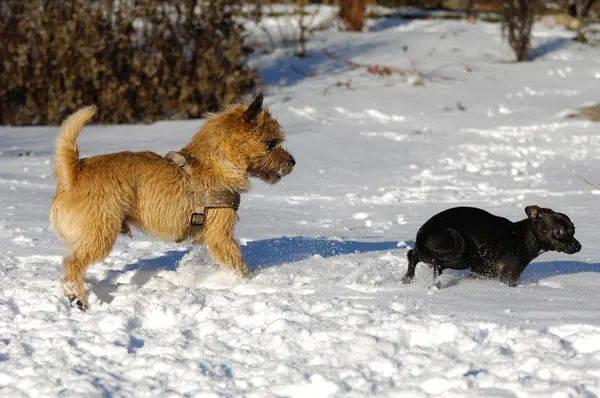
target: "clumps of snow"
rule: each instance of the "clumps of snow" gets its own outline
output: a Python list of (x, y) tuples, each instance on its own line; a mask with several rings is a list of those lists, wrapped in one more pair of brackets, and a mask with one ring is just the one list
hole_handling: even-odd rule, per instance
[(364, 220), (368, 218), (368, 213), (355, 213), (353, 216), (354, 219), (360, 220)]
[[(569, 349), (573, 349), (576, 353), (583, 354), (591, 354), (596, 353), (600, 354), (600, 327), (596, 326), (576, 324), (578, 325), (563, 325), (548, 328), (550, 333), (557, 336), (562, 339), (567, 343)], [(600, 355), (596, 356), (600, 358)]]
[(20, 235), (16, 237), (13, 240), (16, 244), (24, 246), (30, 246), (34, 241), (34, 239), (28, 237), (22, 236), (24, 235)]
[[(0, 156), (0, 334), (0, 388), (4, 396), (247, 396), (251, 397), (478, 396), (576, 397), (600, 395), (600, 302), (596, 299), (600, 278), (600, 257), (595, 209), (600, 191), (590, 190), (575, 174), (597, 175), (600, 139), (591, 122), (555, 119), (558, 112), (599, 98), (590, 76), (598, 79), (596, 54), (569, 43), (523, 66), (500, 62), (510, 55), (496, 25), (455, 21), (384, 21), (376, 33), (315, 32), (304, 60), (259, 55), (254, 59), (263, 74), (278, 74), (286, 64), (328, 73), (290, 73), (288, 83), (269, 87), (269, 105), (289, 138), (286, 145), (299, 161), (295, 171), (274, 187), (258, 182), (243, 199), (236, 233), (248, 264), (259, 273), (247, 280), (215, 265), (204, 250), (155, 241), (136, 233), (133, 241), (120, 237), (111, 256), (88, 269), (86, 284), (91, 309), (85, 313), (71, 307), (59, 289), (63, 248), (46, 221), (54, 187), (46, 178), (51, 174), (52, 139), (57, 127), (0, 128), (0, 150), (34, 147), (34, 156)], [(469, 280), (463, 272), (444, 271), (441, 290), (431, 289), (432, 271), (420, 264), (412, 285), (402, 285), (409, 250), (418, 229), (431, 215), (450, 206), (474, 205), (514, 220), (524, 218), (524, 207), (533, 203), (567, 213), (575, 223), (584, 254), (545, 253), (527, 268), (519, 286), (511, 289), (495, 280)], [(195, 120), (130, 126), (87, 126), (78, 142), (84, 156), (121, 150), (153, 150), (161, 154), (182, 146), (203, 122)], [(446, 65), (449, 79), (414, 88), (398, 77), (375, 77), (358, 70), (343, 70), (318, 56), (322, 48), (334, 46), (344, 58), (384, 65), (404, 65), (407, 55), (398, 52), (399, 31), (411, 58), (427, 56), (432, 69)], [(543, 35), (551, 39), (572, 33), (535, 26), (534, 47)], [(352, 82), (352, 89), (324, 91), (333, 78)], [(457, 58), (469, 63), (469, 75)]]

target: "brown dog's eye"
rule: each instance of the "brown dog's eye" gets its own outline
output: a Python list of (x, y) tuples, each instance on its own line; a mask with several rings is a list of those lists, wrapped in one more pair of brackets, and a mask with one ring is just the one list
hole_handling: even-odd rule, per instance
[(564, 230), (561, 228), (556, 228), (554, 232), (555, 236), (558, 237), (562, 237), (564, 234)]
[(278, 144), (278, 141), (276, 140), (269, 140), (267, 144), (267, 149), (271, 150), (275, 148)]

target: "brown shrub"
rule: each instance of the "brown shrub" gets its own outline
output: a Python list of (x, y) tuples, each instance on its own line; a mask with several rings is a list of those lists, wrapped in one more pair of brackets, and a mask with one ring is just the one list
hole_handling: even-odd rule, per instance
[(364, 16), (366, 8), (366, 0), (340, 0), (340, 17), (342, 20), (347, 31), (362, 31), (364, 24)]
[(257, 81), (256, 72), (245, 65), (245, 52), (242, 42), (243, 29), (233, 18), (240, 8), (237, 0), (183, 0), (169, 1), (147, 0), (0, 0), (0, 119), (0, 124), (58, 124), (68, 114), (84, 105), (96, 104), (100, 108), (96, 120), (107, 123), (126, 123), (171, 118), (198, 118), (206, 111), (218, 108), (245, 94)]
[(528, 51), (530, 47), (530, 37), (536, 9), (539, 7), (539, 0), (503, 0), (503, 8), (504, 18), (502, 27), (503, 34), (507, 36), (509, 44), (515, 53), (517, 62), (521, 62), (527, 60)]

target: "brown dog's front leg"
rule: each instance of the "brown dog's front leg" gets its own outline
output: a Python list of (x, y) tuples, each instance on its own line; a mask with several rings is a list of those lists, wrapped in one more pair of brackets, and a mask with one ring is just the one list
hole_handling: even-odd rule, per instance
[(221, 208), (217, 209), (208, 209), (207, 214), (206, 225), (204, 233), (204, 244), (206, 245), (211, 256), (215, 262), (224, 267), (232, 269), (247, 277), (251, 275), (250, 271), (244, 261), (242, 255), (241, 250), (234, 238), (233, 233), (234, 226), (237, 219), (237, 215), (234, 209), (226, 208)]
[[(244, 276), (249, 277), (251, 274), (247, 266), (243, 260), (240, 247), (234, 240), (224, 241), (220, 239), (216, 239), (212, 243), (210, 239), (206, 239), (205, 242), (209, 252), (214, 261), (224, 267), (232, 269)], [(227, 239), (224, 235), (222, 238)]]

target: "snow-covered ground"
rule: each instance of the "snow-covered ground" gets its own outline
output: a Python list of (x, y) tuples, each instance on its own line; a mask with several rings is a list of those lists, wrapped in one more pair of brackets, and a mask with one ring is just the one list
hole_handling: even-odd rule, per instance
[[(562, 117), (564, 111), (600, 98), (600, 49), (568, 41), (572, 32), (535, 26), (536, 59), (526, 64), (515, 64), (496, 24), (389, 19), (372, 22), (368, 33), (317, 32), (309, 43), (309, 55), (303, 59), (287, 57), (285, 48), (254, 59), (266, 83), (266, 102), (289, 136), (287, 146), (299, 162), (292, 174), (273, 187), (256, 181), (253, 192), (243, 197), (238, 232), (248, 264), (263, 271), (249, 281), (215, 268), (202, 249), (153, 241), (140, 234), (119, 239), (110, 257), (89, 269), (86, 280), (91, 309), (85, 313), (70, 307), (58, 288), (62, 247), (48, 226), (48, 210), (54, 187), (50, 164), (56, 128), (0, 128), (0, 396), (119, 397), (146, 396), (257, 397), (335, 397), (394, 396), (595, 397), (600, 395), (600, 250), (598, 192), (575, 177), (577, 173), (594, 181), (600, 170), (600, 137), (598, 124)], [(463, 204), (478, 206), (513, 220), (524, 219), (524, 206), (535, 204), (567, 213), (575, 223), (584, 250), (573, 256), (545, 253), (527, 268), (518, 287), (512, 289), (495, 281), (466, 280), (463, 273), (445, 272), (440, 291), (429, 290), (431, 270), (421, 264), (412, 286), (400, 283), (407, 266), (406, 251), (421, 224), (441, 209)], [(122, 150), (154, 150), (161, 153), (183, 146), (204, 121), (194, 120), (131, 126), (88, 126), (78, 140), (83, 156)], [(323, 56), (322, 48), (350, 61), (408, 68), (418, 62), (420, 71), (433, 77), (416, 86), (414, 77), (370, 75)]]

